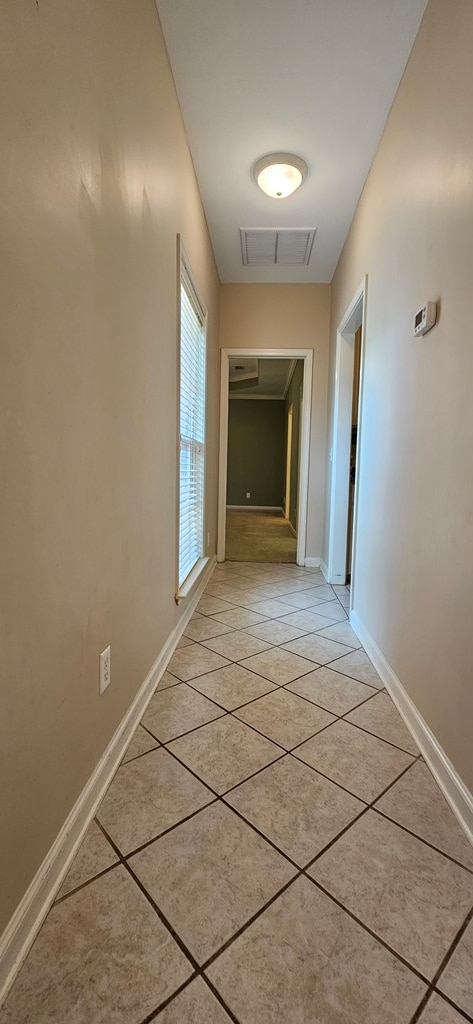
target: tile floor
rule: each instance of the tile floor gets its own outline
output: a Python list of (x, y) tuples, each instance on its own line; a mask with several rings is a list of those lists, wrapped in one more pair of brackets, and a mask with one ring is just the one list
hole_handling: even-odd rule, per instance
[(348, 622), (348, 589), (328, 586), (319, 571), (284, 565), (227, 563), (217, 568), (149, 706), (0, 1015), (1, 1024), (230, 1024), (457, 1024), (473, 1019), (473, 852)]

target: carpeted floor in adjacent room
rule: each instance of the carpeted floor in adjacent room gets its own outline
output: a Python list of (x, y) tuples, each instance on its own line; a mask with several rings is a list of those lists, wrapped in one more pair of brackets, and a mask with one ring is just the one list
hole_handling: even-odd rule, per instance
[(244, 561), (278, 563), (295, 563), (297, 542), (289, 522), (284, 516), (282, 510), (273, 512), (248, 510), (237, 510), (227, 509), (226, 526), (226, 559), (232, 561)]

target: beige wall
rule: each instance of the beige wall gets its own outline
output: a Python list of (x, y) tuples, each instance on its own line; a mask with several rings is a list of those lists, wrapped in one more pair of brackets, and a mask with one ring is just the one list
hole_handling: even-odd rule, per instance
[[(395, 101), (333, 282), (332, 339), (332, 380), (335, 331), (365, 272), (368, 278), (355, 609), (467, 785), (473, 788), (473, 677), (471, 643), (473, 522), (472, 281), (473, 255), (473, 74), (472, 70), (473, 6), (470, 0), (431, 0)], [(414, 339), (412, 329), (415, 311), (429, 299), (440, 300), (440, 324), (422, 339)]]
[(305, 348), (312, 349), (314, 354), (310, 454), (309, 488), (307, 531), (307, 557), (320, 557), (322, 552), (325, 492), (325, 463), (326, 441), (328, 352), (330, 305), (330, 284), (313, 285), (223, 284), (220, 290), (220, 347), (225, 348), (259, 348), (263, 349)]
[[(0, 298), (2, 361), (0, 405), (2, 422), (1, 585), (2, 618), (0, 931), (23, 894), (182, 611), (175, 607), (176, 347), (176, 232), (181, 232), (200, 292), (209, 309), (210, 395), (217, 395), (218, 279), (153, 0), (39, 0), (6, 0), (2, 3), (0, 120), (2, 124), (1, 238), (2, 242)], [(211, 549), (215, 551), (217, 422), (216, 401), (209, 402), (208, 500)], [(112, 651), (112, 685), (102, 698), (98, 694), (99, 652), (110, 642)]]

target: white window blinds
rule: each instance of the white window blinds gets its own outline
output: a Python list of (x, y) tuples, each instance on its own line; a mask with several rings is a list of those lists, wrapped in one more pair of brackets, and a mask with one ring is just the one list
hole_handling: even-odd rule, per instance
[(187, 276), (183, 274), (181, 281), (180, 314), (180, 466), (179, 489), (179, 586), (181, 586), (203, 553), (205, 460), (205, 404), (206, 346), (204, 317)]

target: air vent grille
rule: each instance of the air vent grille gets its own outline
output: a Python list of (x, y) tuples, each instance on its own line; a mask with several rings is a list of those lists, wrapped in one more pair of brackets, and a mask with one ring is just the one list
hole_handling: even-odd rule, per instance
[(244, 266), (283, 265), (308, 265), (310, 260), (315, 236), (316, 228), (295, 229), (285, 228), (281, 229), (273, 228), (240, 228), (242, 262)]

